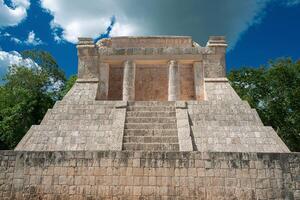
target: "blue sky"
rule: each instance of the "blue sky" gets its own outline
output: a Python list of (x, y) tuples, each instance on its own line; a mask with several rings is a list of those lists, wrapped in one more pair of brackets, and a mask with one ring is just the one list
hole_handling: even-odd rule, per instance
[(90, 0), (89, 2), (72, 0), (0, 0), (0, 75), (5, 74), (8, 64), (17, 63), (32, 65), (30, 61), (21, 59), (18, 52), (28, 49), (40, 49), (48, 51), (54, 56), (60, 66), (65, 72), (67, 76), (77, 73), (76, 37), (83, 36), (97, 38), (106, 31), (111, 22), (112, 17), (116, 16), (116, 23), (112, 27), (111, 36), (128, 35), (191, 35), (195, 41), (204, 46), (210, 35), (226, 35), (229, 46), (227, 54), (227, 71), (243, 66), (250, 66), (257, 67), (266, 63), (271, 59), (282, 57), (291, 57), (295, 60), (300, 59), (300, 0), (208, 0), (190, 0), (186, 1), (176, 0), (116, 0), (112, 1), (96, 0)]

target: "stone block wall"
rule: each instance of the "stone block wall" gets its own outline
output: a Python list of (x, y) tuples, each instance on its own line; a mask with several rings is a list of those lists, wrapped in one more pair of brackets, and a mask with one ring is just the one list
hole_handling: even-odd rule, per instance
[(111, 38), (112, 42), (112, 47), (115, 48), (137, 48), (142, 47), (140, 48), (146, 47), (150, 48), (161, 47), (192, 47), (192, 38), (188, 36), (174, 36), (170, 37), (158, 36), (148, 36), (143, 37), (113, 37)]
[(48, 110), (40, 125), (33, 125), (17, 146), (15, 150), (38, 151), (51, 151), (84, 150), (122, 150), (122, 145), (126, 108), (117, 106), (123, 101), (95, 101), (97, 95), (98, 83), (84, 82), (77, 82), (63, 99), (64, 100), (56, 102), (53, 108)]
[(179, 65), (180, 83), (180, 100), (194, 100), (196, 99), (194, 81), (194, 69), (192, 65)]
[(188, 101), (187, 106), (192, 131), (192, 135), (195, 145), (195, 150), (206, 152), (206, 151), (221, 152), (289, 152), (289, 150), (279, 137), (272, 127), (267, 127), (263, 125), (255, 109), (252, 109), (247, 102), (242, 101), (227, 81), (227, 79), (222, 78), (220, 79), (205, 79), (206, 101)]
[(135, 84), (135, 100), (138, 101), (145, 101), (145, 100), (149, 101), (153, 100), (160, 101), (167, 101), (168, 97), (168, 66), (166, 65), (157, 65), (154, 64), (150, 65), (137, 65), (136, 69)]
[(122, 96), (123, 80), (123, 73), (124, 69), (123, 66), (117, 65), (111, 65), (109, 68), (109, 83), (108, 96), (108, 100), (122, 100)]
[(62, 199), (67, 200), (90, 199), (199, 199), (300, 199), (300, 153), (295, 153), (282, 154), (278, 153), (229, 153), (171, 152), (162, 153), (154, 152), (108, 152), (104, 151), (96, 152), (32, 152), (0, 151), (0, 199)]
[[(168, 101), (168, 82), (169, 70), (167, 64), (137, 64), (135, 74), (135, 101)], [(180, 76), (180, 100), (195, 100), (194, 75), (193, 66), (185, 64), (180, 64), (179, 70)], [(122, 65), (110, 65), (109, 70), (109, 81), (108, 96), (108, 100), (122, 100), (123, 77), (123, 73), (124, 69)]]

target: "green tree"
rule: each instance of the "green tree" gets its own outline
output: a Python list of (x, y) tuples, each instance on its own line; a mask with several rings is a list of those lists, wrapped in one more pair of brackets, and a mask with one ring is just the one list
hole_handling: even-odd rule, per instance
[(33, 124), (39, 124), (49, 107), (52, 107), (56, 100), (61, 99), (63, 94), (62, 91), (65, 87), (65, 83), (66, 79), (64, 74), (52, 56), (48, 53), (44, 51), (30, 50), (22, 52), (23, 58), (29, 58), (36, 62), (39, 66), (30, 68), (22, 66), (14, 66), (10, 67), (8, 72), (4, 79), (4, 85), (0, 86), (0, 148), (5, 149), (9, 148), (10, 149), (14, 148)]
[(61, 96), (61, 91), (64, 86), (66, 79), (64, 72), (61, 69), (51, 54), (45, 51), (39, 50), (26, 50), (22, 52), (21, 53), (22, 57), (25, 58), (29, 58), (39, 65), (41, 69), (47, 73), (49, 77), (49, 79), (52, 84), (52, 86), (48, 88), (48, 92), (52, 94), (52, 98), (54, 98), (54, 100), (58, 100), (62, 98), (64, 96)]
[(72, 87), (75, 83), (77, 79), (77, 75), (72, 75), (72, 77), (71, 75), (69, 79), (68, 79), (60, 93), (60, 97), (61, 95), (62, 97), (66, 95), (67, 93)]
[(47, 91), (50, 84), (48, 75), (45, 71), (37, 69), (31, 69), (20, 66), (12, 66), (5, 79), (7, 83), (1, 87), (0, 94), (0, 140), (9, 148), (14, 148), (28, 130), (32, 124), (38, 124), (46, 112), (48, 108), (52, 106), (54, 102), (51, 95)]
[(300, 62), (294, 62), (290, 59), (278, 59), (280, 60), (270, 62), (269, 67), (251, 68), (242, 68), (238, 70), (234, 70), (229, 73), (228, 76), (232, 86), (243, 100), (247, 100), (251, 106), (257, 110), (264, 124), (271, 126), (276, 130), (278, 134), (292, 151), (300, 151), (300, 71)]

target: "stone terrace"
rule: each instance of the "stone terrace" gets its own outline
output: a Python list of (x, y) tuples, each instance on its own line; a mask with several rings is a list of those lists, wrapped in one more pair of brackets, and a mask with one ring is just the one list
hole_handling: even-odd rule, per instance
[(300, 157), (299, 153), (295, 154), (265, 153), (212, 153), (190, 152), (145, 152), (107, 151), (95, 152), (91, 151), (79, 152), (30, 152), (0, 151), (0, 199), (28, 199), (32, 200), (43, 199), (65, 199), (76, 200), (87, 199), (91, 200), (102, 199), (161, 199), (218, 199), (222, 200), (233, 199), (300, 199), (299, 168)]

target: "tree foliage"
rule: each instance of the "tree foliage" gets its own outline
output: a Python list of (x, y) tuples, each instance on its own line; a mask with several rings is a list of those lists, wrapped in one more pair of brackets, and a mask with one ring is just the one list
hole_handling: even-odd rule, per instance
[(4, 85), (0, 86), (0, 149), (10, 149), (14, 148), (33, 124), (39, 124), (49, 107), (52, 107), (56, 100), (61, 99), (63, 94), (62, 91), (66, 92), (65, 83), (65, 76), (52, 56), (48, 52), (33, 50), (25, 51), (21, 54), (26, 58), (30, 58), (40, 66), (30, 68), (22, 66), (11, 66), (8, 73), (4, 78)]
[(60, 93), (60, 96), (63, 97), (67, 94), (67, 93), (72, 87), (75, 83), (77, 79), (77, 75), (72, 75), (72, 77), (71, 75), (69, 79), (68, 79)]
[(270, 62), (269, 67), (251, 68), (243, 68), (231, 71), (228, 76), (232, 86), (243, 100), (247, 100), (251, 106), (257, 110), (264, 124), (271, 126), (276, 130), (279, 135), (292, 151), (300, 151), (300, 74), (300, 62), (294, 62), (290, 59), (278, 59), (280, 60)]

